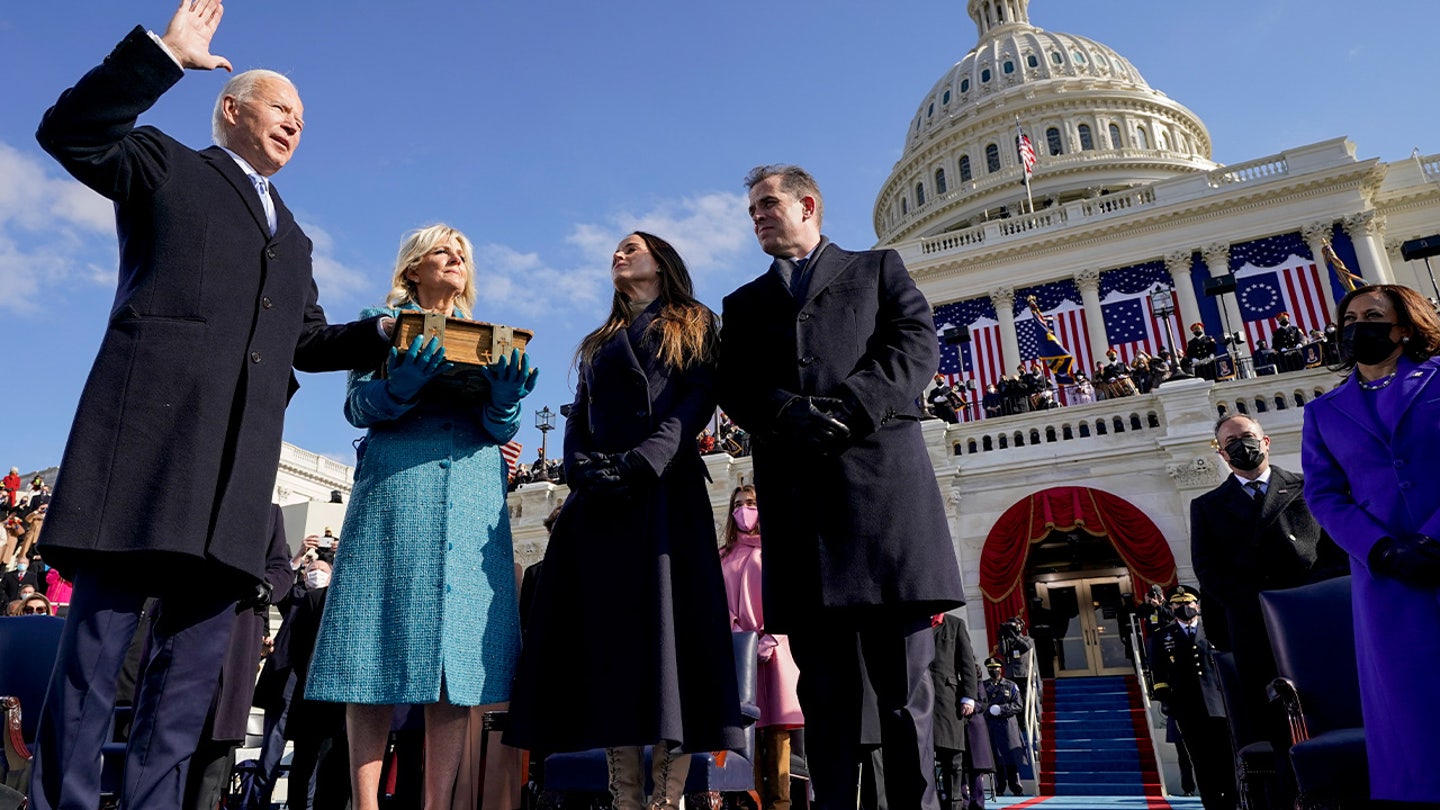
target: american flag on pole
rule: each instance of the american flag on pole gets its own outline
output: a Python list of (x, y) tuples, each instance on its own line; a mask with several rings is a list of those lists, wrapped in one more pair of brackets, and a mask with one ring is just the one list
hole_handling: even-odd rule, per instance
[(1168, 333), (1165, 321), (1155, 316), (1151, 308), (1150, 293), (1157, 283), (1169, 288), (1173, 281), (1159, 261), (1105, 272), (1101, 277), (1101, 302), (1107, 337), (1121, 359), (1128, 363), (1141, 351), (1153, 356), (1168, 346), (1168, 341), (1177, 341), (1173, 351), (1183, 355), (1183, 345), (1179, 343), (1185, 334), (1180, 321), (1178, 298), (1172, 288), (1170, 295), (1175, 312), (1171, 315)]
[(1036, 161), (1036, 154), (1032, 143), (1021, 127), (1017, 116), (1016, 122), (1017, 130), (1016, 142), (1019, 159), (1024, 171), (1024, 182), (1028, 187)]
[(508, 476), (512, 477), (515, 475), (516, 469), (523, 447), (519, 441), (512, 440), (501, 446), (500, 451), (506, 462), (508, 470)]

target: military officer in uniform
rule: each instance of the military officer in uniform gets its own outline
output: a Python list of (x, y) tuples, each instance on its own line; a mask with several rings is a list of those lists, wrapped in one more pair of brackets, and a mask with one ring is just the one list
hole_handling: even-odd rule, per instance
[(1191, 325), (1192, 338), (1188, 342), (1186, 347), (1183, 368), (1207, 380), (1212, 380), (1216, 377), (1213, 359), (1216, 353), (1216, 340), (1205, 333), (1203, 323), (1197, 322)]
[(1299, 348), (1305, 339), (1304, 334), (1300, 328), (1291, 323), (1289, 312), (1281, 312), (1277, 317), (1278, 323), (1271, 336), (1271, 343), (1274, 349), (1280, 353), (1280, 361), (1279, 366), (1281, 371), (1292, 371), (1302, 369), (1304, 362)]
[(1176, 721), (1191, 759), (1205, 810), (1233, 810), (1236, 806), (1234, 763), (1218, 681), (1210, 655), (1212, 650), (1200, 620), (1200, 602), (1194, 589), (1180, 585), (1172, 593), (1168, 599), (1176, 620), (1154, 635), (1150, 642), (1150, 660), (1154, 682), (1154, 698), (1161, 702), (1163, 711)]
[(1004, 662), (998, 657), (989, 657), (984, 663), (989, 677), (984, 686), (986, 705), (986, 719), (994, 757), (997, 795), (1001, 794), (1007, 786), (1015, 796), (1025, 795), (1019, 780), (1019, 768), (1026, 760), (1025, 744), (1020, 729), (1018, 717), (1023, 708), (1020, 690), (1014, 682), (1004, 677)]

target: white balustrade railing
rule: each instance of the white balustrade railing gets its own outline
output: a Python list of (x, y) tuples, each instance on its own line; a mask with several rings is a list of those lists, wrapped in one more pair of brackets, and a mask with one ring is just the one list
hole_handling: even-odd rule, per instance
[(1262, 158), (1244, 163), (1218, 168), (1208, 173), (1209, 185), (1213, 188), (1220, 188), (1227, 185), (1271, 179), (1288, 173), (1288, 165), (1285, 156)]

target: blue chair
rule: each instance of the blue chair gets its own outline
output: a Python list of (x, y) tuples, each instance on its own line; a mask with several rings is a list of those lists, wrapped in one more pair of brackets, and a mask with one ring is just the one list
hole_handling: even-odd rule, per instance
[(1345, 576), (1291, 589), (1260, 592), (1262, 612), (1274, 653), (1279, 676), (1270, 687), (1271, 696), (1282, 705), (1289, 721), (1292, 746), (1289, 753), (1299, 791), (1299, 804), (1307, 807), (1362, 802), (1369, 798), (1368, 770), (1354, 642), (1354, 628), (1351, 607), (1351, 577)]
[(40, 712), (58, 651), (64, 620), (56, 617), (41, 616), (0, 617), (0, 661), (6, 662), (0, 669), (0, 704), (4, 713), (5, 785), (23, 792), (28, 791), (33, 746)]
[[(758, 637), (755, 632), (732, 632), (733, 646), (742, 720), (745, 725), (745, 750), (741, 755), (733, 751), (694, 753), (684, 788), (686, 806), (691, 807), (720, 807), (725, 794), (746, 793), (759, 806), (753, 783), (754, 727), (760, 716), (757, 700), (758, 684)], [(608, 772), (604, 751), (600, 748), (586, 751), (551, 755), (545, 759), (545, 793), (541, 798), (541, 807), (609, 807)], [(651, 747), (644, 750), (643, 771), (646, 776), (646, 793), (653, 791), (650, 776)]]

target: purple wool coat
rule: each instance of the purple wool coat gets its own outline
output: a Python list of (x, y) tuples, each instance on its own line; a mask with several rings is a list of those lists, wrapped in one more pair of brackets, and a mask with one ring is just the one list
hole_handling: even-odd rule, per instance
[(1378, 391), (1362, 391), (1353, 377), (1305, 407), (1302, 452), (1305, 499), (1321, 525), (1351, 558), (1357, 660), (1373, 799), (1440, 803), (1440, 753), (1431, 740), (1436, 718), (1440, 718), (1440, 691), (1434, 688), (1435, 673), (1440, 671), (1440, 587), (1417, 588), (1388, 577), (1372, 575), (1366, 564), (1372, 548), (1382, 537), (1404, 537), (1418, 533), (1440, 538), (1440, 477), (1434, 466), (1440, 453), (1440, 357), (1418, 363), (1402, 358), (1394, 382)]

